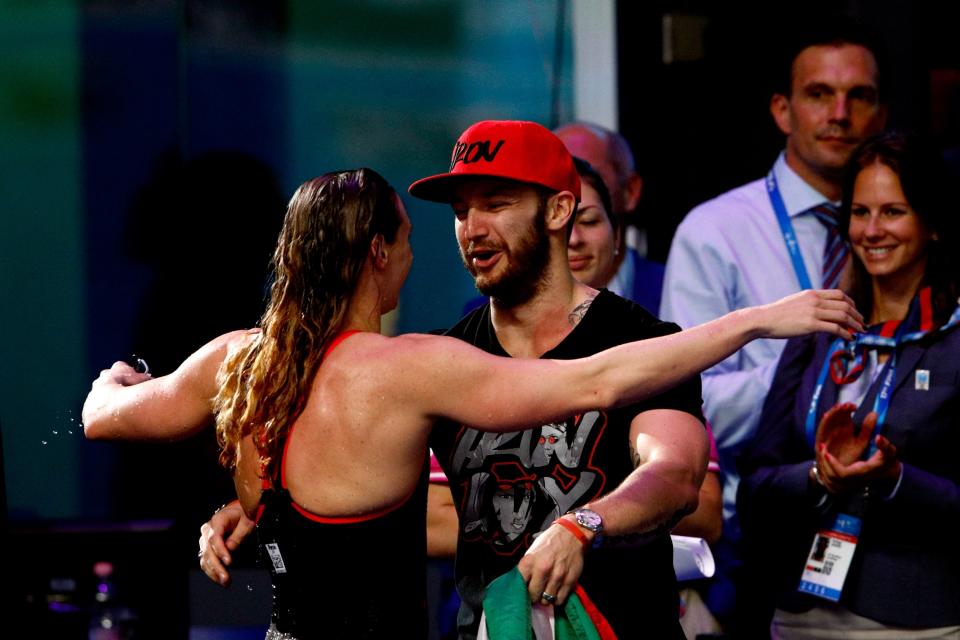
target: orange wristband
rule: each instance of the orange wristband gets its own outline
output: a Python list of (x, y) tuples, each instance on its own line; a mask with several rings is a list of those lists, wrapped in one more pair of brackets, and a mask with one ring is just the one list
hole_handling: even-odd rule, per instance
[(584, 548), (588, 547), (591, 544), (586, 535), (580, 529), (577, 525), (562, 517), (557, 519), (551, 524), (558, 524), (562, 526), (566, 529), (578, 539)]

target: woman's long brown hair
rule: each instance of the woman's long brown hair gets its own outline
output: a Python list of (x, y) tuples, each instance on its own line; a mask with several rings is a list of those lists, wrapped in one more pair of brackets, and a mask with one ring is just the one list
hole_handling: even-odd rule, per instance
[(217, 438), (221, 448), (220, 462), (230, 470), (236, 466), (240, 441), (252, 433), (262, 467), (269, 474), (288, 430), (301, 411), (327, 345), (340, 330), (374, 237), (381, 234), (386, 242), (394, 242), (400, 222), (394, 189), (373, 169), (361, 169), (329, 173), (302, 184), (291, 199), (272, 262), (274, 278), (268, 306), (260, 322), (261, 333), (247, 345), (228, 356), (220, 371), (220, 389), (215, 401)]

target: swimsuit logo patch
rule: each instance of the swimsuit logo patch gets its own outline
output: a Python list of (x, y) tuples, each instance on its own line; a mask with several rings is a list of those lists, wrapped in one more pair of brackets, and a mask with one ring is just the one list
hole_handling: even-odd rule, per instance
[(279, 574), (282, 573), (286, 573), (286, 568), (277, 543), (266, 543), (264, 546), (273, 566), (275, 572)]

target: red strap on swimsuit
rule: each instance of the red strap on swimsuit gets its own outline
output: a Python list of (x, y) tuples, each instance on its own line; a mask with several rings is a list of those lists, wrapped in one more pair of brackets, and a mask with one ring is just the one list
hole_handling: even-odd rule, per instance
[(341, 343), (347, 338), (362, 331), (354, 329), (355, 330), (349, 330), (342, 332), (333, 338), (324, 352), (323, 358), (325, 358)]

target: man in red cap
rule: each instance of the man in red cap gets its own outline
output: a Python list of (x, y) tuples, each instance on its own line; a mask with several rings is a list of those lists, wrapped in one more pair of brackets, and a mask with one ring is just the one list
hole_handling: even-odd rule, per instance
[[(563, 603), (578, 581), (620, 637), (681, 638), (669, 529), (681, 516), (695, 508), (699, 486), (706, 468), (708, 444), (701, 418), (698, 378), (668, 393), (612, 411), (594, 411), (568, 418), (562, 425), (530, 425), (516, 415), (517, 425), (528, 429), (508, 434), (484, 434), (465, 425), (436, 425), (430, 444), (449, 479), (460, 521), (456, 568), (458, 590), (463, 601), (458, 620), (461, 638), (475, 637), (485, 586), (518, 563), (533, 601)], [(462, 260), (489, 303), (468, 314), (447, 333), (495, 354), (527, 358), (567, 359), (586, 356), (616, 344), (676, 332), (677, 326), (661, 322), (638, 306), (605, 291), (597, 291), (573, 279), (567, 260), (567, 236), (579, 198), (581, 184), (570, 154), (555, 134), (533, 122), (483, 121), (468, 128), (454, 145), (449, 172), (416, 181), (409, 190), (415, 197), (452, 204)], [(497, 517), (487, 496), (497, 491), (498, 473), (506, 465), (520, 469), (542, 497), (528, 505), (523, 517), (510, 521), (511, 535), (479, 525)]]

